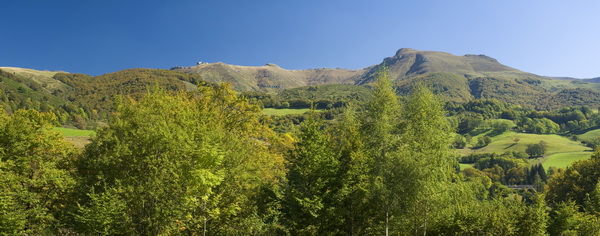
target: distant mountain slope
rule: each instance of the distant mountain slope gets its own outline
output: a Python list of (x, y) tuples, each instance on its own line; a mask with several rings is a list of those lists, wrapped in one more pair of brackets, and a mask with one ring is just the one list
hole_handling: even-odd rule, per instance
[(143, 96), (150, 88), (157, 86), (169, 90), (196, 90), (198, 85), (210, 85), (201, 80), (199, 75), (161, 69), (130, 69), (93, 77), (85, 74), (81, 74), (61, 72), (39, 71), (28, 69), (2, 67), (0, 71), (0, 106), (10, 113), (18, 109), (34, 109), (42, 111), (53, 111), (58, 117), (58, 121), (62, 124), (70, 124), (82, 128), (91, 128), (86, 126), (85, 120), (105, 120), (111, 111), (115, 96), (121, 95), (136, 98)]
[[(462, 102), (474, 99), (493, 99), (532, 108), (549, 109), (574, 105), (587, 105), (595, 107), (600, 100), (600, 83), (598, 78), (586, 80), (538, 76), (503, 65), (493, 58), (482, 55), (472, 55), (458, 56), (442, 52), (413, 50), (415, 49), (399, 49), (394, 56), (386, 58), (379, 64), (356, 70), (322, 68), (302, 70), (287, 70), (273, 64), (255, 67), (231, 65), (223, 63), (203, 63), (189, 67), (177, 67), (170, 70), (152, 69), (130, 69), (93, 77), (87, 75), (58, 72), (39, 71), (19, 68), (1, 68), (5, 82), (0, 87), (5, 92), (1, 98), (6, 107), (16, 108), (30, 106), (38, 107), (45, 100), (53, 101), (53, 107), (60, 106), (68, 113), (73, 113), (66, 103), (82, 108), (87, 113), (96, 110), (102, 114), (108, 111), (110, 97), (117, 95), (127, 95), (138, 97), (150, 86), (157, 85), (169, 89), (180, 89), (191, 90), (204, 81), (218, 83), (229, 82), (236, 91), (279, 93), (286, 99), (306, 99), (310, 96), (327, 100), (337, 100), (341, 97), (354, 97), (363, 95), (364, 88), (355, 89), (351, 86), (368, 86), (381, 68), (388, 68), (400, 94), (408, 94), (415, 84), (422, 84), (430, 87), (448, 101)], [(321, 86), (338, 84), (345, 86)], [(332, 95), (334, 93), (350, 95)]]
[(412, 49), (404, 48), (397, 51), (395, 55), (384, 59), (382, 63), (372, 67), (368, 71), (356, 84), (363, 84), (371, 82), (378, 70), (385, 66), (389, 69), (392, 76), (398, 80), (410, 78), (429, 73), (443, 72), (474, 77), (488, 76), (493, 74), (502, 73), (524, 76), (535, 76), (535, 75), (523, 72), (503, 65), (499, 63), (494, 59), (483, 55), (474, 55), (456, 56), (448, 53), (431, 51), (420, 51)]
[(138, 98), (144, 95), (148, 90), (154, 86), (158, 86), (170, 90), (197, 90), (197, 85), (203, 83), (199, 75), (183, 73), (169, 70), (159, 69), (129, 69), (93, 77), (84, 74), (62, 73), (55, 74), (53, 78), (66, 84), (69, 86), (68, 90), (62, 90), (70, 101), (74, 101), (87, 109), (94, 110), (101, 112), (109, 112), (111, 104), (110, 102), (115, 95), (126, 95), (134, 98)]
[(585, 80), (584, 81), (592, 83), (600, 83), (600, 77), (598, 77), (594, 78)]
[(329, 68), (300, 70), (285, 70), (274, 64), (267, 64), (263, 66), (256, 67), (231, 65), (218, 62), (220, 63), (203, 63), (195, 66), (175, 69), (175, 70), (187, 73), (198, 74), (205, 80), (217, 83), (226, 82), (231, 83), (233, 88), (240, 91), (274, 91), (305, 86), (327, 84), (354, 84), (354, 78), (359, 78), (366, 70), (327, 69)]
[[(447, 100), (460, 102), (478, 98), (487, 99), (494, 99), (533, 108), (548, 109), (556, 107), (557, 103), (550, 98), (566, 103), (563, 105), (575, 105), (592, 103), (597, 95), (594, 91), (600, 91), (600, 83), (593, 83), (598, 79), (584, 80), (568, 78), (557, 78), (541, 76), (525, 72), (503, 65), (493, 58), (483, 55), (470, 55), (458, 56), (443, 52), (425, 51), (404, 48), (397, 51), (395, 55), (384, 59), (381, 63), (359, 70), (331, 69), (286, 70), (272, 64), (258, 67), (229, 65), (222, 63), (205, 63), (190, 67), (174, 69), (185, 73), (198, 74), (205, 80), (215, 82), (230, 82), (235, 90), (244, 91), (279, 92), (299, 87), (329, 84), (343, 84), (366, 85), (372, 82), (379, 70), (387, 68), (398, 87), (398, 93), (407, 94), (415, 83), (428, 85)], [(558, 94), (566, 90), (566, 94)]]
[[(482, 77), (516, 81), (539, 80), (545, 82), (531, 86), (544, 90), (557, 92), (563, 89), (588, 88), (596, 89), (594, 86), (583, 86), (572, 81), (540, 76), (522, 71), (503, 65), (493, 58), (483, 55), (472, 55), (458, 56), (443, 52), (423, 51), (405, 48), (397, 51), (394, 56), (386, 58), (379, 64), (356, 70), (334, 69), (285, 70), (273, 64), (256, 67), (231, 65), (223, 63), (203, 63), (190, 67), (179, 67), (173, 69), (186, 73), (199, 74), (204, 80), (218, 83), (225, 82), (231, 83), (234, 89), (241, 91), (255, 91), (270, 92), (305, 86), (328, 84), (347, 84), (364, 85), (372, 82), (377, 72), (383, 67), (388, 68), (392, 76), (398, 84), (405, 84), (404, 80), (425, 76), (432, 73), (440, 73), (451, 74), (463, 77), (469, 80)], [(554, 81), (549, 83), (545, 81)]]

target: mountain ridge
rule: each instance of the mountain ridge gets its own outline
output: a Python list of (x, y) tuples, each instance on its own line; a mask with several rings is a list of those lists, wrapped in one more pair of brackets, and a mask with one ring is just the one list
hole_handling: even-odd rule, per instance
[[(485, 55), (470, 54), (459, 56), (444, 52), (422, 51), (403, 47), (392, 56), (385, 58), (378, 64), (355, 70), (326, 68), (295, 70), (284, 69), (275, 64), (269, 63), (262, 66), (246, 66), (232, 65), (221, 62), (213, 63), (201, 63), (188, 67), (175, 67), (170, 70), (158, 69), (128, 69), (98, 76), (93, 76), (54, 71), (37, 71), (29, 69), (4, 67), (0, 70), (8, 73), (4, 84), (0, 81), (0, 89), (5, 89), (6, 107), (20, 108), (19, 103), (9, 104), (11, 99), (22, 100), (29, 94), (42, 94), (35, 100), (43, 103), (43, 99), (55, 99), (55, 107), (67, 100), (93, 109), (108, 111), (106, 100), (114, 95), (125, 95), (133, 92), (137, 96), (145, 91), (147, 85), (158, 84), (173, 89), (193, 90), (197, 84), (229, 82), (234, 90), (241, 92), (253, 92), (280, 93), (288, 89), (301, 88), (318, 89), (319, 86), (339, 84), (357, 86), (369, 86), (381, 68), (387, 68), (399, 94), (407, 94), (415, 84), (423, 84), (431, 88), (447, 101), (463, 102), (475, 99), (497, 99), (504, 102), (542, 109), (554, 109), (560, 106), (579, 105), (586, 104), (591, 105), (600, 100), (600, 83), (594, 83), (598, 78), (588, 80), (540, 76), (503, 65), (493, 58)], [(11, 77), (10, 74), (17, 74), (21, 77)], [(560, 102), (550, 100), (557, 98)]]
[(200, 74), (205, 80), (218, 83), (223, 82), (230, 82), (235, 89), (242, 91), (252, 91), (271, 92), (283, 89), (323, 84), (347, 84), (364, 85), (370, 83), (381, 68), (387, 67), (392, 77), (397, 83), (401, 81), (430, 73), (440, 72), (457, 74), (471, 78), (490, 76), (497, 76), (502, 73), (504, 77), (523, 77), (550, 78), (525, 72), (503, 65), (493, 58), (485, 55), (468, 54), (459, 56), (444, 52), (430, 51), (423, 51), (407, 48), (403, 48), (396, 51), (395, 55), (383, 59), (381, 63), (354, 70), (326, 68), (297, 70), (287, 70), (270, 63), (263, 66), (246, 66), (232, 65), (221, 62), (213, 63), (202, 63), (189, 67), (176, 67), (172, 70), (188, 73)]

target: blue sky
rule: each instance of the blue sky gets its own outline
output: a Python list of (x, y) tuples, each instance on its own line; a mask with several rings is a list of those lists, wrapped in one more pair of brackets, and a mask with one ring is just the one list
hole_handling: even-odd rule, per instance
[(380, 63), (383, 58), (391, 56), (400, 48), (449, 52), (456, 55), (483, 54), (493, 57), (503, 64), (525, 71), (541, 75), (585, 78), (600, 77), (600, 20), (597, 16), (600, 11), (600, 1), (583, 0), (575, 1), (508, 0), (496, 1), (466, 0), (423, 0), (419, 1), (383, 0), (358, 1), (350, 0), (287, 0), (268, 1), (228, 0), (216, 1), (184, 0), (159, 1), (155, 0), (99, 0), (93, 1), (69, 0), (16, 0), (3, 2), (0, 17), (0, 65), (47, 70), (56, 70), (97, 75), (129, 68), (165, 68), (194, 65), (197, 61), (226, 63), (253, 66), (274, 63), (286, 69), (331, 68), (357, 69)]

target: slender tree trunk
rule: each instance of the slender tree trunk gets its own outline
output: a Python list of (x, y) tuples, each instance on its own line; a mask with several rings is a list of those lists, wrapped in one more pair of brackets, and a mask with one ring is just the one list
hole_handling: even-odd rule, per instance
[(355, 228), (355, 223), (354, 206), (353, 201), (351, 201), (350, 206), (350, 235), (352, 236), (356, 235), (354, 234)]
[(424, 216), (424, 230), (423, 235), (426, 236), (427, 230), (427, 219), (428, 215), (427, 217), (428, 209), (428, 202), (426, 199), (425, 203)]
[(385, 222), (386, 220), (385, 225), (386, 223), (385, 228), (385, 235), (388, 236), (389, 234), (389, 211), (390, 210), (386, 209), (386, 217)]
[(207, 221), (206, 217), (204, 217), (204, 220), (203, 225), (204, 223), (203, 230), (203, 236), (206, 236), (206, 229)]
[[(204, 215), (203, 224), (203, 236), (206, 236), (207, 217), (205, 216)], [(203, 201), (202, 204), (204, 210), (205, 210), (204, 214), (208, 214), (206, 208), (206, 201)]]

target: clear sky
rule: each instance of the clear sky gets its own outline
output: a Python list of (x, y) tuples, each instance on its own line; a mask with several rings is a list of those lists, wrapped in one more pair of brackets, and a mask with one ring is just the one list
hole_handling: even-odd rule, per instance
[(436, 0), (275, 0), (271, 1), (253, 0), (162, 0), (11, 0), (2, 2), (0, 17), (0, 65), (46, 70), (56, 70), (97, 75), (129, 68), (169, 68), (173, 66), (190, 66), (199, 61), (253, 66), (274, 63), (286, 69), (331, 68), (357, 69), (380, 63), (386, 57), (392, 56), (400, 48), (449, 52), (456, 55), (473, 54), (485, 54), (506, 65), (525, 71), (541, 75), (585, 78), (600, 77), (600, 1), (590, 0), (565, 1), (561, 0)]

